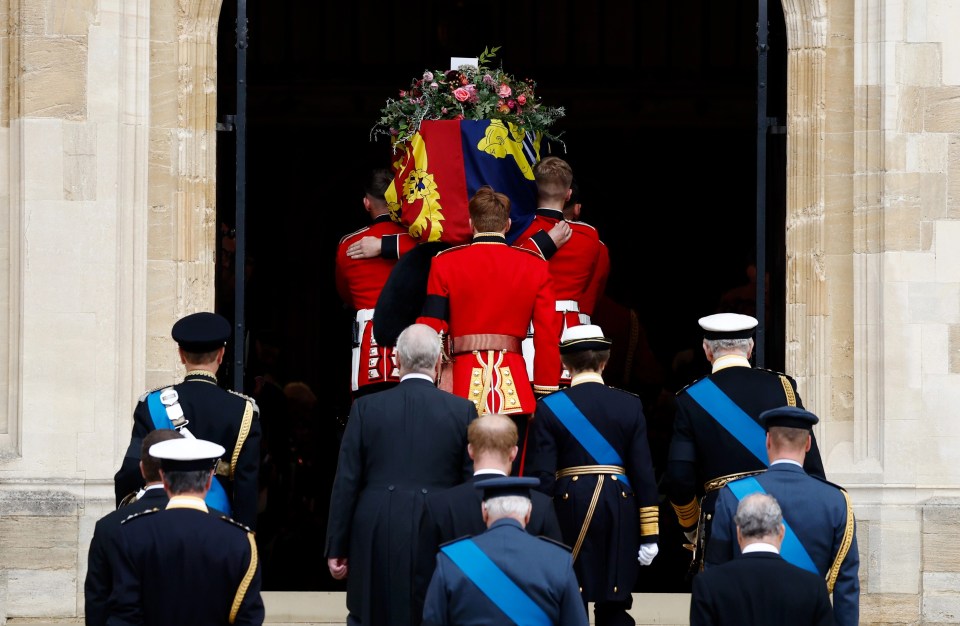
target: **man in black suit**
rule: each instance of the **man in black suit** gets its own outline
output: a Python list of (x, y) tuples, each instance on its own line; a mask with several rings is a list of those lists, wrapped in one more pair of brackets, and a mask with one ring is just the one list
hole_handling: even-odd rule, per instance
[(489, 529), (474, 537), (468, 537), (442, 545), (436, 559), (436, 567), (427, 591), (423, 617), (424, 626), (484, 626), (494, 624), (550, 624), (556, 626), (588, 626), (588, 618), (581, 598), (569, 548), (543, 537), (535, 537), (523, 530), (531, 515), (530, 488), (539, 482), (534, 478), (499, 477), (477, 482), (475, 487), (483, 490), (482, 516)]
[(182, 383), (152, 389), (141, 396), (135, 409), (131, 439), (120, 468), (114, 476), (117, 506), (129, 495), (142, 487), (142, 478), (138, 470), (142, 438), (150, 431), (161, 428), (176, 429), (186, 436), (212, 441), (226, 448), (224, 456), (217, 465), (215, 479), (207, 495), (207, 504), (247, 526), (255, 529), (259, 500), (259, 476), (261, 433), (258, 408), (253, 398), (219, 387), (216, 374), (224, 356), (226, 343), (233, 330), (228, 320), (213, 312), (199, 312), (184, 317), (175, 323), (170, 334), (177, 343), (180, 359), (186, 370)]
[[(675, 397), (675, 415), (664, 480), (666, 494), (695, 555), (691, 566), (694, 573), (702, 569), (703, 555), (710, 538), (710, 524), (718, 492), (728, 482), (764, 471), (769, 464), (765, 447), (766, 434), (759, 422), (759, 415), (765, 410), (785, 406), (803, 407), (796, 381), (786, 374), (752, 366), (750, 360), (754, 346), (754, 333), (759, 321), (752, 316), (732, 313), (720, 313), (700, 318), (699, 324), (703, 331), (702, 349), (711, 366), (711, 373), (686, 386)], [(804, 469), (811, 475), (825, 478), (824, 468), (815, 436), (804, 461)]]
[(354, 399), (342, 441), (331, 495), (325, 554), (332, 577), (347, 580), (347, 624), (407, 626), (417, 621), (413, 608), (414, 564), (416, 544), (425, 498), (430, 492), (455, 486), (472, 476), (472, 463), (467, 452), (467, 425), (478, 416), (473, 402), (436, 388), (435, 381), (440, 365), (440, 338), (437, 332), (424, 324), (413, 324), (400, 333), (396, 346), (401, 379), (395, 387)]
[(785, 531), (781, 510), (775, 498), (769, 494), (755, 493), (744, 498), (739, 505), (734, 519), (742, 555), (721, 565), (710, 567), (693, 578), (690, 614), (690, 626), (763, 626), (775, 624), (779, 626), (831, 626), (835, 623), (825, 581), (819, 576), (787, 562), (779, 554)]
[(225, 452), (223, 446), (206, 440), (184, 437), (152, 444), (148, 454), (160, 460), (163, 483), (170, 500), (164, 509), (152, 508), (126, 518), (120, 527), (107, 626), (162, 626), (196, 624), (231, 624), (237, 626), (258, 626), (263, 623), (265, 613), (261, 595), (261, 573), (253, 531), (230, 518), (207, 507), (203, 498), (213, 482), (216, 463)]
[(87, 572), (84, 585), (85, 619), (86, 626), (105, 626), (109, 612), (108, 601), (112, 587), (113, 563), (117, 548), (117, 537), (122, 521), (131, 515), (150, 509), (164, 508), (168, 501), (160, 474), (160, 460), (150, 456), (149, 449), (155, 443), (183, 436), (175, 430), (163, 429), (150, 432), (144, 437), (141, 448), (140, 470), (146, 484), (143, 490), (135, 493), (135, 498), (101, 518), (96, 524), (88, 552)]
[[(422, 606), (422, 601), (436, 562), (436, 554), (441, 544), (456, 539), (480, 534), (487, 528), (482, 515), (482, 492), (474, 486), (492, 478), (508, 476), (518, 451), (518, 430), (512, 419), (503, 414), (486, 414), (475, 419), (468, 427), (468, 453), (473, 461), (474, 473), (472, 479), (449, 489), (428, 494), (421, 523), (417, 564), (416, 605)], [(531, 517), (525, 527), (528, 533), (549, 538), (559, 542), (563, 540), (552, 499), (538, 490), (530, 493), (532, 504)]]

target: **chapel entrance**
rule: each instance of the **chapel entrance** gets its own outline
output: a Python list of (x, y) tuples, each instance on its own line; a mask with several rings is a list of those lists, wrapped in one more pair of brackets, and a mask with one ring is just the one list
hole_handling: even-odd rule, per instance
[[(496, 59), (511, 74), (533, 78), (546, 104), (566, 107), (567, 114), (556, 126), (566, 145), (552, 148), (571, 163), (584, 198), (583, 219), (596, 227), (611, 250), (612, 266), (607, 292), (613, 304), (608, 320), (633, 310), (648, 343), (649, 368), (637, 378), (607, 382), (636, 391), (646, 402), (654, 458), (662, 465), (669, 439), (671, 394), (704, 372), (697, 318), (717, 311), (725, 294), (753, 304), (747, 273), (756, 252), (757, 126), (757, 2), (738, 0), (721, 6), (710, 0), (582, 3), (571, 0), (550, 4), (510, 0), (435, 2), (405, 5), (360, 0), (348, 3), (259, 3), (249, 7), (246, 227), (247, 239), (246, 325), (249, 335), (244, 392), (258, 396), (264, 428), (275, 444), (262, 476), (268, 509), (258, 529), (266, 590), (342, 590), (328, 575), (322, 557), (328, 498), (342, 420), (349, 408), (350, 313), (343, 309), (333, 284), (333, 257), (339, 237), (366, 225), (361, 186), (366, 170), (390, 163), (387, 140), (370, 141), (369, 132), (385, 102), (426, 69), (444, 68), (452, 56), (477, 56), (485, 47), (501, 46)], [(784, 368), (784, 306), (785, 134), (770, 134), (767, 145), (766, 267), (768, 275), (765, 367)], [(234, 226), (234, 135), (218, 133), (217, 207), (223, 234), (218, 243), (217, 310), (232, 320), (230, 231)], [(688, 591), (683, 574), (689, 557), (669, 506), (661, 514), (661, 554), (641, 581), (643, 592)], [(786, 37), (781, 3), (769, 2), (768, 115), (786, 122)], [(218, 44), (218, 117), (234, 113), (236, 87), (235, 2), (223, 3)]]

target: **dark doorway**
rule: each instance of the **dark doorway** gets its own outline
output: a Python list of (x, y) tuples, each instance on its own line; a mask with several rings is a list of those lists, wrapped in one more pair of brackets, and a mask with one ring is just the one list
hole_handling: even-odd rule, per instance
[[(757, 2), (667, 1), (534, 2), (527, 0), (456, 0), (414, 3), (349, 2), (249, 3), (247, 190), (247, 328), (251, 334), (245, 392), (258, 394), (265, 383), (303, 382), (317, 398), (306, 421), (293, 427), (283, 392), (260, 404), (264, 425), (288, 424), (275, 430), (286, 451), (274, 452), (269, 498), (282, 501), (258, 531), (264, 555), (264, 585), (271, 590), (340, 589), (323, 568), (322, 542), (340, 425), (349, 408), (350, 312), (344, 310), (333, 285), (334, 252), (340, 237), (367, 224), (361, 203), (363, 175), (371, 168), (390, 164), (387, 140), (371, 141), (369, 133), (384, 103), (426, 69), (444, 69), (452, 56), (476, 56), (487, 46), (501, 46), (495, 62), (514, 75), (534, 78), (545, 103), (567, 109), (556, 127), (566, 146), (553, 148), (571, 163), (584, 198), (583, 219), (597, 227), (611, 251), (612, 269), (606, 293), (613, 301), (636, 312), (663, 378), (646, 396), (655, 458), (663, 458), (670, 424), (669, 396), (704, 371), (697, 318), (716, 311), (723, 293), (747, 283), (747, 268), (754, 260), (756, 236)], [(768, 142), (767, 263), (770, 280), (765, 367), (783, 368), (785, 140), (781, 134)], [(218, 107), (220, 115), (235, 113), (235, 0), (227, 0), (222, 7), (218, 51)], [(786, 44), (782, 7), (770, 2), (769, 112), (783, 121), (786, 110)], [(218, 134), (218, 220), (224, 228), (222, 259), (229, 260), (229, 233), (234, 217), (234, 136), (226, 132)], [(679, 533), (662, 537), (658, 569), (642, 582), (642, 591), (685, 591), (683, 554), (665, 550), (665, 542), (683, 543)], [(307, 578), (286, 575), (286, 559), (309, 560), (318, 572)], [(218, 310), (232, 318), (228, 279), (217, 284)], [(259, 356), (254, 349), (259, 336), (268, 346)]]

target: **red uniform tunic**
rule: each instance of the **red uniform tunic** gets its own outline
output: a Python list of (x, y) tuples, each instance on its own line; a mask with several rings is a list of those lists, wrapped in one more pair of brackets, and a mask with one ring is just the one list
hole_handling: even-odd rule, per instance
[[(508, 246), (503, 236), (496, 233), (482, 233), (475, 236), (472, 243), (442, 251), (433, 258), (428, 278), (427, 295), (422, 315), (416, 320), (450, 336), (453, 361), (453, 393), (473, 401), (479, 413), (532, 414), (537, 406), (534, 391), (548, 393), (558, 389), (560, 368), (559, 353), (559, 319), (555, 313), (555, 298), (547, 262), (538, 254)], [(533, 372), (533, 390), (519, 346), (532, 321), (536, 354)]]
[(590, 285), (580, 300), (580, 321), (584, 324), (590, 324), (598, 302), (605, 292), (606, 285), (610, 270), (610, 262), (609, 251), (605, 243), (600, 241), (600, 253), (598, 257), (596, 269)]
[[(399, 381), (397, 364), (392, 348), (377, 345), (373, 337), (373, 312), (380, 292), (399, 256), (413, 248), (417, 244), (403, 226), (392, 221), (387, 213), (375, 218), (373, 224), (341, 238), (336, 254), (335, 275), (336, 286), (341, 299), (357, 313), (354, 328), (354, 343), (351, 374), (351, 390), (355, 391), (368, 384)], [(365, 259), (350, 259), (345, 251), (354, 242), (366, 236), (381, 237), (382, 254), (378, 257)]]
[[(589, 298), (588, 293), (595, 280), (602, 247), (597, 230), (588, 224), (576, 221), (568, 221), (572, 231), (570, 239), (558, 249), (546, 233), (564, 217), (562, 211), (555, 209), (539, 208), (534, 219), (525, 231), (514, 241), (514, 246), (539, 251), (548, 260), (556, 297), (555, 309), (561, 324), (561, 332), (568, 327), (581, 324), (580, 314), (583, 310), (581, 301)], [(525, 357), (529, 367), (535, 356), (535, 347), (528, 341), (525, 347)], [(567, 385), (570, 381), (569, 372), (563, 371), (560, 382)]]

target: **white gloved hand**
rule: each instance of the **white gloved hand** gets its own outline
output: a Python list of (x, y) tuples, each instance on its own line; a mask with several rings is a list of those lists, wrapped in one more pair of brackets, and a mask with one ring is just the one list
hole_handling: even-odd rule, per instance
[(658, 553), (659, 549), (657, 543), (647, 543), (640, 546), (638, 553), (638, 561), (642, 566), (646, 566), (650, 565)]
[(696, 545), (698, 536), (696, 527), (693, 530), (684, 532), (684, 535), (690, 544)]

